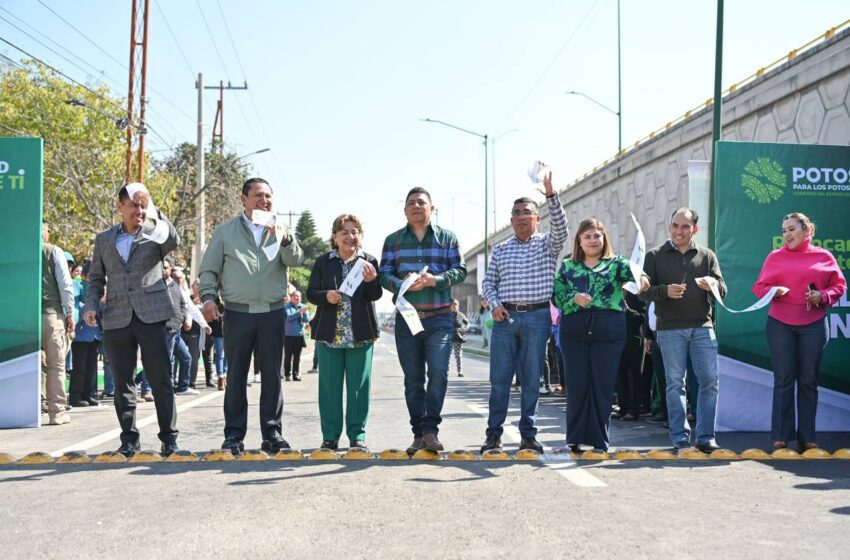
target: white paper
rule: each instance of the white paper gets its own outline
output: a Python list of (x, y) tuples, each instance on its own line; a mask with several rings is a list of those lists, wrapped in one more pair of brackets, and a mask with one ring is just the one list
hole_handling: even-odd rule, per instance
[(544, 163), (540, 161), (536, 161), (528, 168), (528, 175), (532, 182), (536, 184), (542, 183), (545, 176), (549, 171), (549, 167)]
[[(269, 262), (275, 259), (279, 252), (281, 240), (283, 239), (285, 230), (282, 224), (275, 224), (275, 237), (274, 242), (270, 245), (261, 247)], [(255, 210), (253, 215), (256, 215), (257, 210)]]
[(151, 241), (160, 244), (164, 243), (168, 238), (169, 234), (169, 229), (168, 224), (164, 221), (159, 219), (159, 213), (146, 187), (141, 183), (131, 183), (125, 186), (132, 201), (137, 193), (143, 193), (148, 194), (148, 204), (146, 210), (146, 220), (150, 220), (154, 222), (154, 229), (149, 233), (142, 233), (141, 237), (146, 241)]
[(426, 272), (428, 267), (426, 266), (418, 273), (412, 273), (402, 282), (396, 301), (396, 308), (402, 316), (407, 324), (412, 335), (415, 335), (424, 330), (421, 323), (418, 313), (414, 306), (407, 301), (403, 296), (409, 288), (420, 276)]
[(636, 228), (637, 233), (633, 250), (629, 262), (630, 269), (634, 280), (623, 285), (624, 289), (634, 294), (640, 293), (640, 279), (643, 273), (646, 250), (645, 236), (634, 214), (630, 212), (630, 216)]
[(363, 268), (366, 261), (363, 259), (357, 258), (351, 269), (342, 283), (342, 285), (339, 291), (347, 296), (352, 297), (354, 293), (363, 280)]
[(711, 283), (711, 292), (717, 302), (728, 311), (732, 313), (743, 313), (755, 311), (769, 305), (779, 289), (788, 289), (780, 286), (774, 286), (760, 299), (748, 307), (742, 310), (734, 310), (726, 306), (719, 293), (717, 281), (712, 277), (708, 277), (697, 278), (697, 282), (704, 278)]
[(142, 237), (147, 240), (160, 244), (164, 243), (167, 239), (169, 235), (169, 229), (168, 225), (165, 221), (153, 218), (155, 225), (150, 234), (143, 233)]
[(277, 215), (272, 212), (255, 209), (252, 213), (252, 222), (256, 225), (262, 226), (266, 227), (275, 226), (276, 224)]
[(200, 327), (200, 333), (199, 348), (203, 349), (205, 347), (206, 335), (206, 330), (209, 326), (203, 315), (200, 308), (193, 303), (187, 292), (181, 290), (181, 294), (186, 305), (187, 313), (190, 319), (198, 323)]

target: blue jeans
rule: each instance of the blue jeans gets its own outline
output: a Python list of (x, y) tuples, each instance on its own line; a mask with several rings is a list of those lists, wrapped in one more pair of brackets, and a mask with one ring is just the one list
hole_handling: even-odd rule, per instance
[[(806, 325), (788, 325), (768, 316), (766, 328), (767, 339), (771, 353), (774, 376), (771, 429), (771, 440), (788, 442), (796, 439), (799, 443), (816, 443), (816, 415), (818, 399), (818, 382), (820, 365), (824, 350), (829, 339), (828, 325), (825, 318)], [(795, 385), (796, 389), (796, 431), (795, 428)]]
[(454, 327), (451, 313), (445, 313), (421, 320), (424, 330), (416, 335), (412, 335), (404, 319), (397, 312), (395, 326), (395, 339), (400, 364), (404, 374), (405, 396), (413, 435), (419, 437), (426, 433), (438, 433), (438, 427), (442, 420), (441, 413), (447, 389), (448, 371)]
[(511, 385), (515, 365), (521, 388), (519, 432), (523, 438), (532, 438), (536, 436), (537, 430), (535, 426), (539, 396), (540, 377), (543, 372), (546, 355), (546, 347), (551, 329), (551, 317), (548, 307), (525, 313), (513, 312), (511, 316), (513, 323), (507, 321), (495, 322), (491, 336), (489, 417), (486, 435), (501, 437), (509, 406)]
[(191, 375), (192, 357), (188, 347), (183, 339), (178, 332), (173, 333), (168, 333), (168, 344), (172, 349), (171, 353), (172, 367), (172, 376), (177, 378), (175, 385), (175, 392), (182, 392), (189, 388)]
[(688, 357), (690, 357), (699, 387), (697, 398), (696, 423), (696, 445), (704, 444), (714, 440), (719, 384), (717, 353), (718, 346), (715, 333), (713, 328), (704, 327), (700, 328), (664, 330), (657, 331), (657, 338), (663, 357), (667, 385), (666, 392), (671, 441), (675, 444), (681, 442), (690, 442), (691, 432), (686, 416), (687, 404), (685, 384)]
[(225, 377), (227, 373), (227, 367), (224, 350), (224, 337), (212, 337), (213, 348), (214, 352), (214, 360), (216, 372), (219, 377)]

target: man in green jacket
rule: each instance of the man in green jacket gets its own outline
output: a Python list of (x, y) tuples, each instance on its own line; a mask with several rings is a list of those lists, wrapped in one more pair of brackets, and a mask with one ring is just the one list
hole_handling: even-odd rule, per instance
[(225, 354), (229, 367), (224, 403), (225, 425), (225, 439), (222, 448), (238, 455), (244, 448), (243, 440), (246, 434), (248, 405), (246, 391), (247, 377), (255, 346), (262, 375), (260, 406), (262, 449), (271, 453), (291, 447), (282, 436), (282, 417), (283, 401), (280, 376), (283, 343), (284, 315), (283, 310), (288, 282), (288, 267), (299, 265), (303, 259), (303, 253), (296, 240), (281, 224), (263, 225), (255, 223), (254, 210), (272, 212), (272, 189), (264, 179), (250, 178), (243, 185), (241, 199), (245, 210), (240, 215), (216, 228), (203, 257), (200, 269), (200, 293), (205, 317), (209, 322), (220, 317), (216, 301), (216, 292), (220, 288), (225, 310), (223, 319)]

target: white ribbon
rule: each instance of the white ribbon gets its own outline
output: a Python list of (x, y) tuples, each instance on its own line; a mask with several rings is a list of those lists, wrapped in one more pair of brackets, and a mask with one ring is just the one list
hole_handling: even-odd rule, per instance
[(364, 259), (357, 258), (351, 269), (342, 282), (342, 286), (339, 291), (344, 294), (353, 297), (354, 293), (363, 280), (363, 268), (366, 262)]
[(735, 310), (726, 306), (719, 292), (717, 281), (712, 277), (706, 276), (695, 280), (698, 282), (703, 279), (709, 282), (711, 288), (711, 292), (717, 302), (725, 309), (731, 313), (743, 313), (755, 311), (769, 305), (772, 300), (780, 289), (788, 290), (787, 288), (780, 286), (774, 286), (760, 299), (748, 307), (742, 310)]
[(637, 233), (633, 250), (629, 262), (630, 269), (634, 280), (623, 285), (624, 289), (634, 294), (640, 293), (640, 280), (643, 273), (646, 250), (645, 236), (634, 214), (630, 212), (630, 216), (636, 228)]
[(418, 312), (413, 305), (406, 300), (403, 296), (412, 284), (423, 274), (427, 271), (428, 267), (426, 265), (420, 272), (410, 274), (401, 284), (396, 301), (396, 307), (398, 311), (402, 316), (407, 324), (411, 334), (415, 335), (424, 330)]
[(149, 233), (142, 233), (142, 238), (146, 240), (161, 244), (167, 240), (169, 232), (168, 224), (164, 221), (159, 219), (159, 214), (157, 209), (153, 202), (149, 192), (145, 186), (141, 183), (131, 183), (125, 186), (132, 201), (137, 193), (144, 193), (148, 195), (148, 204), (146, 210), (146, 219), (151, 219), (154, 223), (154, 229)]

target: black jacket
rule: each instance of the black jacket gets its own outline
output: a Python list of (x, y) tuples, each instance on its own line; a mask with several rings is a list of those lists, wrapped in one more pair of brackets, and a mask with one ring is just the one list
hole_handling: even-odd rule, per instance
[[(316, 313), (311, 322), (311, 335), (314, 340), (326, 342), (333, 342), (336, 330), (337, 305), (327, 302), (327, 293), (338, 288), (343, 283), (342, 261), (331, 252), (318, 257), (313, 267), (306, 293), (308, 301), (316, 305)], [(383, 290), (377, 279), (369, 283), (363, 282), (359, 285), (351, 300), (352, 312), (352, 325), (354, 340), (358, 342), (375, 339), (379, 336), (374, 301), (381, 298)], [(378, 270), (379, 264), (375, 257), (363, 252), (362, 257)]]

